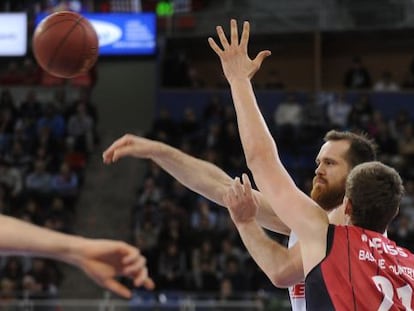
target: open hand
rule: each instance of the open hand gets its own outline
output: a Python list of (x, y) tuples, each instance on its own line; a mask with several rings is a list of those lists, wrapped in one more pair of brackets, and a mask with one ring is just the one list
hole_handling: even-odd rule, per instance
[(238, 177), (234, 179), (231, 185), (228, 190), (225, 194), (223, 199), (225, 203), (229, 210), (233, 222), (237, 225), (250, 222), (255, 220), (259, 205), (259, 204), (255, 196), (254, 196), (249, 178), (246, 173), (242, 175), (243, 185)]
[(103, 160), (105, 164), (109, 164), (115, 162), (121, 158), (128, 156), (131, 156), (145, 159), (150, 157), (152, 152), (156, 146), (157, 142), (141, 137), (130, 134), (126, 134), (113, 142), (103, 153)]
[(247, 51), (248, 41), (249, 41), (250, 25), (246, 20), (243, 24), (243, 29), (240, 41), (239, 40), (237, 23), (235, 19), (231, 19), (231, 25), (230, 44), (227, 39), (222, 27), (217, 25), (216, 29), (222, 48), (219, 47), (212, 37), (208, 38), (208, 41), (210, 46), (220, 58), (224, 73), (228, 81), (230, 82), (234, 79), (244, 79), (246, 78), (251, 79), (260, 67), (264, 59), (272, 53), (268, 50), (265, 50), (258, 53), (258, 54), (253, 60), (249, 58)]

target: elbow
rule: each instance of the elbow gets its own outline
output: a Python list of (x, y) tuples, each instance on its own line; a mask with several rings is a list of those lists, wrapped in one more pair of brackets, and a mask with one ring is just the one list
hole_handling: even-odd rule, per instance
[(274, 164), (278, 157), (272, 152), (259, 147), (260, 148), (253, 148), (254, 152), (250, 152), (249, 154), (246, 154), (246, 163), (248, 168), (253, 172), (256, 170), (267, 166), (267, 164), (265, 163)]
[(253, 152), (250, 154), (246, 154), (246, 163), (249, 170), (253, 171), (256, 165), (256, 163), (260, 162), (260, 154), (259, 156), (258, 152)]
[(290, 262), (286, 262), (278, 265), (272, 268), (267, 275), (269, 279), (275, 287), (282, 288), (287, 288), (296, 284), (302, 281), (303, 277), (301, 271), (295, 267), (292, 266)]
[[(246, 147), (246, 151), (245, 154), (247, 167), (252, 171), (262, 160), (264, 157), (264, 151), (259, 145), (255, 144), (248, 149)], [(247, 150), (250, 150), (250, 152), (247, 152)]]
[(271, 282), (275, 287), (280, 288), (287, 288), (291, 285), (287, 278), (278, 274), (279, 273), (273, 273), (269, 275), (268, 276), (268, 277)]

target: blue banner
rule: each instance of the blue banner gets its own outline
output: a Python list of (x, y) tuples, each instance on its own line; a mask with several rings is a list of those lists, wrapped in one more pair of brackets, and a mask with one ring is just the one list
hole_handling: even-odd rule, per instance
[[(156, 18), (155, 14), (149, 13), (85, 13), (81, 15), (89, 20), (94, 27), (98, 35), (99, 41), (99, 55), (153, 55), (156, 51)], [(36, 24), (40, 23), (42, 19), (46, 17), (46, 14), (39, 14), (36, 19)]]

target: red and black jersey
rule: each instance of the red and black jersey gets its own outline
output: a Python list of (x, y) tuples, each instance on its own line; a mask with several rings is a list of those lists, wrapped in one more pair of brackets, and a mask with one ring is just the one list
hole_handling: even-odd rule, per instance
[(406, 249), (399, 247), (393, 242), (379, 233), (353, 226), (338, 226), (330, 225), (328, 230), (327, 243), (327, 255), (321, 262), (310, 271), (306, 278), (306, 301), (307, 311), (340, 310), (410, 310), (414, 309), (413, 291), (414, 287), (414, 256)]

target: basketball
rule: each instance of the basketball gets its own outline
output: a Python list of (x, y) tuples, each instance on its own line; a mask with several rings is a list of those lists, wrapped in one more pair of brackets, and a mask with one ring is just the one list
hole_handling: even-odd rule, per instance
[(37, 62), (42, 69), (54, 76), (64, 78), (70, 78), (87, 73), (91, 67), (95, 64), (98, 56), (98, 37), (96, 32), (91, 23), (81, 15), (77, 13), (69, 11), (63, 11), (54, 13), (45, 18), (36, 28), (33, 35), (32, 47), (34, 56)]

